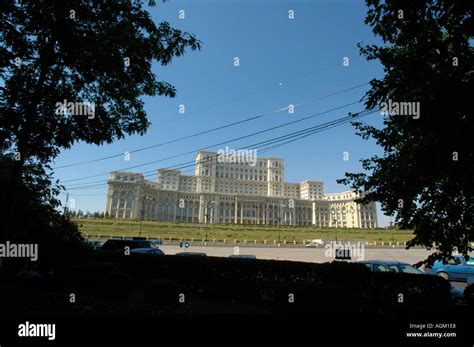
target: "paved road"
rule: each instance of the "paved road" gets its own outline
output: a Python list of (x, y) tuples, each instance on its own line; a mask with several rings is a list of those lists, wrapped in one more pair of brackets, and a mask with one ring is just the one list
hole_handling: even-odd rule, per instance
[[(333, 256), (326, 256), (326, 250), (323, 248), (275, 247), (265, 247), (239, 246), (239, 253), (255, 255), (259, 259), (269, 259), (299, 261), (321, 263), (334, 260)], [(403, 261), (412, 264), (425, 259), (432, 252), (420, 248), (407, 250), (403, 248), (365, 248), (360, 255), (361, 260), (369, 260), (378, 259)], [(234, 246), (192, 246), (187, 250), (193, 252), (203, 252), (210, 256), (228, 257), (229, 255), (234, 254)], [(176, 245), (163, 245), (159, 247), (167, 254), (173, 254), (184, 251)]]

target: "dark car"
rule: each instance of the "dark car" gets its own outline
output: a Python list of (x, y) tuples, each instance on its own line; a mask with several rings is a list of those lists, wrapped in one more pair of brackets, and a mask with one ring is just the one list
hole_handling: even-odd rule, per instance
[(157, 248), (135, 248), (130, 251), (131, 254), (142, 254), (153, 255), (158, 256), (165, 255), (163, 251)]
[(207, 255), (206, 253), (200, 252), (180, 252), (175, 254), (177, 256), (195, 257), (206, 257)]
[[(373, 272), (388, 272), (407, 273), (425, 275), (431, 275), (422, 271), (409, 264), (397, 261), (389, 260), (372, 260), (370, 261), (362, 261), (356, 262), (366, 266)], [(455, 303), (463, 303), (464, 289), (456, 286), (450, 285), (450, 291), (452, 298)]]
[(358, 261), (359, 264), (363, 264), (369, 268), (373, 272), (394, 272), (405, 273), (420, 274), (424, 274), (424, 272), (416, 268), (409, 264), (397, 261), (389, 260), (371, 260), (369, 261)]
[(119, 251), (123, 251), (128, 246), (130, 250), (138, 248), (157, 248), (151, 241), (144, 239), (108, 239), (101, 247), (102, 250)]
[(254, 255), (230, 255), (229, 258), (240, 259), (256, 259), (256, 256)]
[(150, 240), (152, 242), (157, 245), (161, 245), (163, 244), (163, 240), (159, 238), (158, 239)]

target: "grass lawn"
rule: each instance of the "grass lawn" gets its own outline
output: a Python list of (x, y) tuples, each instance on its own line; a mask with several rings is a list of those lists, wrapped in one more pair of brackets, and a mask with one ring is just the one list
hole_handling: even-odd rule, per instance
[[(276, 227), (253, 225), (209, 225), (151, 221), (143, 221), (141, 227), (141, 236), (147, 236), (151, 238), (198, 240), (204, 239), (207, 231), (207, 239), (211, 240), (232, 242), (235, 240), (251, 242), (255, 240), (260, 243), (265, 240), (269, 243), (273, 243), (273, 240), (277, 240), (279, 231), (281, 241), (291, 242), (295, 241), (300, 243), (314, 239), (335, 240), (337, 231), (337, 240), (343, 240), (377, 242), (387, 243), (393, 241), (403, 243), (413, 238), (413, 230), (395, 230), (375, 229), (345, 229), (281, 226), (280, 228)], [(74, 219), (83, 235), (90, 237), (123, 237), (140, 236), (140, 221), (121, 219), (83, 219)]]

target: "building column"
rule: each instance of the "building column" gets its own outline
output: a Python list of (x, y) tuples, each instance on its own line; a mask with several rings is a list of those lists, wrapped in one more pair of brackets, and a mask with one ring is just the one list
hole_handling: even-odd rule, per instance
[(259, 224), (258, 223), (258, 202), (256, 202), (255, 205), (255, 225)]
[(236, 198), (235, 202), (234, 211), (235, 209), (234, 214), (234, 224), (237, 224), (238, 220), (238, 201)]
[(122, 216), (122, 218), (127, 218), (126, 215), (127, 207), (127, 203), (128, 199), (125, 199), (124, 208)]
[(193, 207), (193, 222), (194, 224), (194, 219), (195, 215), (197, 218), (198, 223), (199, 221), (199, 216), (200, 210), (198, 209), (200, 209), (199, 205), (199, 201), (195, 201), (195, 205)]
[(215, 215), (214, 217), (215, 206), (212, 206), (211, 204), (209, 215), (209, 224), (215, 224), (214, 221)]
[(211, 213), (213, 213), (213, 217), (211, 220), (211, 221), (213, 224), (217, 223), (217, 224), (221, 222), (219, 221), (220, 215), (220, 201), (218, 197), (219, 196), (215, 196), (213, 200), (214, 200), (214, 203), (212, 207)]
[(199, 204), (199, 215), (198, 219), (199, 223), (204, 223), (205, 221), (204, 219), (206, 211), (204, 211), (205, 207), (205, 200), (204, 196), (201, 195), (200, 197)]
[(242, 200), (241, 207), (241, 214), (240, 223), (243, 224), (243, 211), (244, 203)]
[(191, 219), (192, 221), (192, 217), (194, 214), (194, 202), (195, 201), (191, 200), (191, 208), (187, 207), (185, 202), (185, 206), (186, 211), (185, 218), (185, 222), (188, 222), (189, 218), (189, 212), (191, 212)]
[(117, 200), (117, 201), (116, 209), (115, 218), (119, 218), (119, 212), (120, 200), (120, 196)]
[(256, 204), (256, 223), (257, 225), (260, 224), (260, 220), (259, 216), (260, 208), (259, 209), (260, 204), (258, 201)]
[(268, 205), (265, 201), (264, 206), (264, 212), (263, 216), (264, 220), (264, 224), (266, 225), (270, 224), (268, 222)]
[(353, 228), (356, 227), (357, 223), (357, 207), (353, 202), (351, 205), (352, 210), (351, 215), (352, 213), (352, 226)]
[(136, 206), (137, 204), (137, 198), (134, 198), (132, 202), (130, 217), (131, 218), (136, 218), (136, 212), (135, 212), (137, 208)]
[[(336, 224), (335, 226), (340, 228), (341, 227), (340, 224), (341, 219), (340, 218), (341, 211), (338, 211), (336, 208), (335, 212)], [(337, 207), (340, 209), (340, 206)]]
[(173, 206), (173, 221), (175, 221), (176, 223), (177, 217), (177, 205), (176, 202)]

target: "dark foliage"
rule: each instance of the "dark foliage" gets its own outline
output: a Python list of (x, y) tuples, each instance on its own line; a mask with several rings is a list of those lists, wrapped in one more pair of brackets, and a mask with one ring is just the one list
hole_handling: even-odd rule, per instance
[[(39, 242), (40, 260), (55, 259), (72, 254), (77, 245), (83, 243), (75, 225), (60, 215), (58, 195), (62, 187), (51, 179), (51, 163), (60, 151), (78, 142), (100, 145), (134, 134), (144, 135), (150, 124), (143, 107), (142, 97), (159, 95), (171, 97), (176, 96), (176, 88), (155, 75), (151, 68), (154, 62), (166, 67), (174, 58), (183, 55), (187, 49), (198, 50), (201, 43), (191, 34), (173, 28), (166, 22), (155, 25), (143, 1), (121, 0), (113, 1), (64, 0), (58, 1), (8, 0), (0, 2), (0, 178), (2, 186), (0, 205), (0, 240)], [(59, 106), (63, 101), (82, 104), (79, 109), (63, 109)], [(149, 1), (147, 5), (154, 5), (155, 1)]]
[[(339, 262), (320, 264), (265, 260), (246, 260), (208, 257), (194, 258), (167, 256), (158, 257), (143, 255), (126, 256), (121, 254), (98, 252), (96, 258), (57, 274), (59, 288), (65, 287), (84, 298), (94, 298), (90, 308), (91, 312), (184, 313), (228, 313), (229, 309), (242, 313), (250, 307), (255, 313), (269, 313), (282, 314), (291, 312), (364, 312), (392, 316), (400, 312), (430, 312), (448, 307), (451, 302), (448, 282), (435, 276), (388, 273), (371, 273), (365, 266)], [(180, 293), (186, 294), (186, 312), (177, 300)], [(289, 302), (289, 294), (294, 294), (294, 303)], [(403, 303), (399, 303), (399, 294), (403, 294)]]
[(379, 60), (384, 67), (384, 76), (382, 80), (375, 79), (371, 81), (371, 88), (366, 95), (366, 108), (375, 109), (387, 101), (419, 103), (420, 117), (393, 113), (384, 116), (384, 126), (381, 130), (360, 122), (354, 123), (359, 133), (364, 139), (373, 138), (384, 151), (384, 155), (362, 160), (364, 173), (346, 173), (346, 178), (338, 181), (361, 191), (367, 191), (364, 201), (380, 201), (383, 211), (390, 215), (395, 215), (397, 225), (403, 228), (414, 228), (415, 236), (408, 246), (419, 245), (429, 248), (434, 247), (442, 254), (449, 255), (455, 248), (465, 255), (469, 250), (469, 243), (474, 241), (473, 221), (474, 207), (472, 179), (474, 175), (472, 136), (474, 129), (472, 94), (474, 87), (474, 51), (469, 42), (474, 36), (472, 2), (449, 0), (411, 1), (392, 1), (366, 0), (369, 9), (365, 21), (386, 46), (360, 45), (361, 54), (369, 60)]
[(473, 307), (474, 307), (474, 284), (470, 284), (465, 288), (464, 295), (464, 299), (467, 304)]

